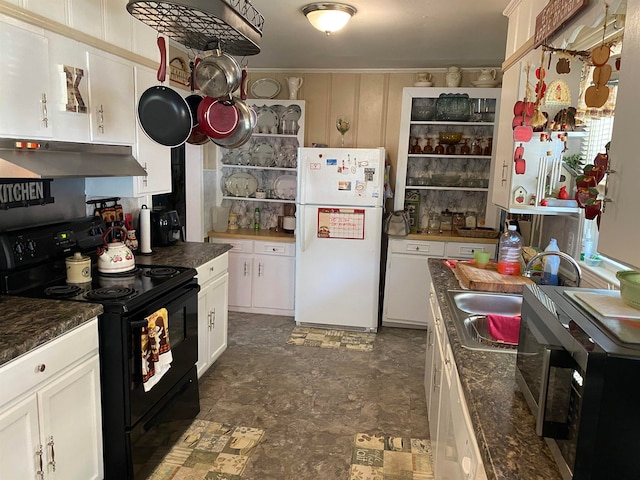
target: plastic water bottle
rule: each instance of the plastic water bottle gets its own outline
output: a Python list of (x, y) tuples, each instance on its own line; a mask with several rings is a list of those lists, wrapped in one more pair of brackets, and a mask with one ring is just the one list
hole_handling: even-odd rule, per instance
[[(543, 274), (540, 283), (542, 285), (552, 285), (556, 286), (559, 284), (558, 279), (558, 273), (560, 261), (560, 257), (553, 255), (543, 257), (544, 264), (543, 269)], [(549, 243), (544, 252), (554, 251), (555, 252), (560, 252), (555, 238), (551, 238)]]
[(522, 244), (522, 238), (516, 230), (516, 225), (509, 225), (508, 230), (500, 237), (499, 244), (499, 251), (497, 269), (498, 273), (509, 275), (520, 275), (520, 264)]
[(260, 228), (260, 210), (259, 208), (255, 208), (254, 215), (254, 228), (255, 230), (259, 230)]

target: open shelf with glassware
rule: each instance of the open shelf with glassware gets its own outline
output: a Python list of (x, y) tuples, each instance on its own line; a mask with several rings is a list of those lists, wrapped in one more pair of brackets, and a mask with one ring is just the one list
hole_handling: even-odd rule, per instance
[(414, 203), (419, 199), (418, 208), (412, 219), (414, 232), (420, 229), (421, 218), (432, 212), (463, 212), (476, 211), (479, 226), (493, 227), (497, 224), (498, 213), (489, 200), (495, 155), (493, 143), (497, 130), (496, 114), (500, 100), (500, 88), (454, 88), (408, 87), (403, 90), (403, 94), (394, 208), (399, 211), (405, 208), (405, 195), (409, 195)]

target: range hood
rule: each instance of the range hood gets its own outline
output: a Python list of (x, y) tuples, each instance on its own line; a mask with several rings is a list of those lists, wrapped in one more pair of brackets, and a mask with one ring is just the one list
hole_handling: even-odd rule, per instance
[(143, 169), (133, 156), (131, 146), (79, 143), (42, 140), (34, 140), (11, 138), (0, 138), (0, 178), (52, 178), (146, 176), (147, 172)]

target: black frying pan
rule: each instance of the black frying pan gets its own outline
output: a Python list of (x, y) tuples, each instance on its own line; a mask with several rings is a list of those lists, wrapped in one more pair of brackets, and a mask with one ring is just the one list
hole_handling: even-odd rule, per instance
[(138, 120), (145, 134), (155, 142), (165, 146), (176, 147), (184, 144), (191, 134), (192, 126), (192, 114), (188, 104), (180, 94), (172, 89), (162, 85), (166, 77), (166, 46), (164, 37), (159, 36), (157, 42), (161, 58), (157, 78), (161, 85), (148, 88), (141, 96), (138, 103)]

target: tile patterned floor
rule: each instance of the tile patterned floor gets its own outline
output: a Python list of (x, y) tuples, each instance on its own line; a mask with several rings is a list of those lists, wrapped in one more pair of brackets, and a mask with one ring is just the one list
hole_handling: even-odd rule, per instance
[(355, 437), (349, 476), (349, 480), (433, 480), (432, 457), (431, 446), (429, 440), (365, 434), (359, 433)]
[(286, 343), (296, 323), (292, 317), (229, 312), (228, 348), (199, 380), (201, 410), (198, 419), (238, 426), (244, 425), (265, 430), (263, 440), (253, 448), (242, 472), (242, 480), (348, 480), (354, 449), (354, 436), (359, 432), (385, 436), (420, 439), (429, 438), (424, 387), (424, 373), (426, 334), (425, 330), (381, 327), (375, 335), (375, 349), (366, 353), (343, 348), (304, 348)]
[(369, 352), (373, 350), (374, 342), (376, 337), (376, 333), (369, 333), (348, 331), (342, 330), (295, 326), (286, 344), (294, 345), (336, 349), (343, 348), (356, 351), (364, 351)]
[(264, 430), (258, 428), (242, 427), (236, 427), (226, 424), (196, 419), (150, 476), (148, 480), (239, 480), (242, 476), (250, 455), (255, 446), (261, 442), (264, 436)]

